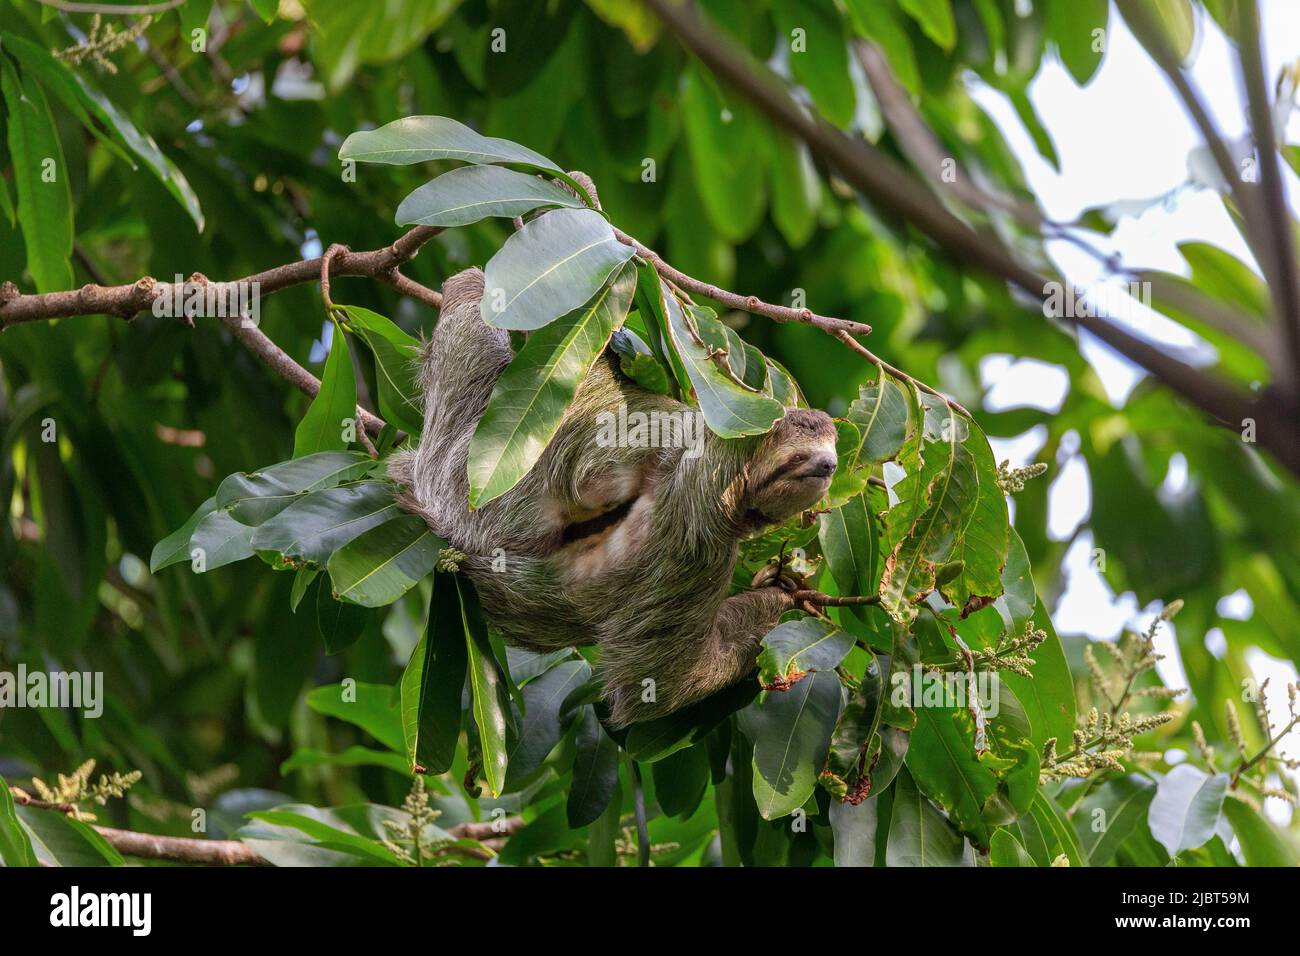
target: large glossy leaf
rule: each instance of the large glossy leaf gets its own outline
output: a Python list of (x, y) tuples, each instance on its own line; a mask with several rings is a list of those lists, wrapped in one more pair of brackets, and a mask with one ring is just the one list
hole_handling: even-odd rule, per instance
[[(878, 557), (878, 545), (875, 516), (871, 514), (864, 495), (858, 494), (841, 505), (818, 517), (818, 535), (822, 553), (840, 594), (867, 596), (876, 592)], [(849, 607), (843, 611), (861, 620), (864, 613), (861, 609)]]
[(1156, 793), (1148, 808), (1148, 823), (1152, 835), (1173, 858), (1183, 851), (1203, 846), (1217, 831), (1229, 779), (1227, 774), (1210, 775), (1190, 764), (1181, 764), (1172, 768), (1158, 783)]
[(894, 459), (902, 448), (908, 429), (908, 403), (902, 388), (890, 377), (881, 372), (878, 384), (860, 386), (858, 398), (851, 403), (846, 416), (859, 430), (860, 442), (857, 458), (861, 464), (877, 464)]
[(393, 603), (433, 570), (439, 553), (447, 544), (435, 535), (423, 520), (415, 516), (403, 515), (364, 532), (334, 552), (327, 564), (335, 598), (369, 607), (379, 607)]
[(206, 572), (252, 556), (254, 552), (251, 542), (254, 532), (253, 528), (243, 525), (225, 511), (211, 511), (199, 520), (190, 539), (187, 553), (183, 558), (198, 558), (200, 570)]
[(352, 422), (354, 428), (360, 426), (356, 421), (357, 388), (350, 351), (342, 329), (336, 323), (332, 327), (331, 347), (327, 356), (319, 392), (312, 401), (295, 433), (294, 458), (326, 451), (345, 450), (349, 443), (345, 435), (345, 422)]
[(376, 465), (367, 455), (357, 452), (322, 452), (283, 462), (255, 472), (230, 474), (219, 486), (215, 498), (216, 508), (228, 510), (234, 519), (251, 526), (258, 525), (281, 511), (303, 494), (335, 486), (361, 478)]
[[(126, 158), (115, 143), (120, 143), (144, 164), (186, 211), (200, 232), (204, 229), (205, 220), (197, 196), (185, 177), (172, 161), (162, 152), (149, 134), (139, 130), (130, 119), (105, 96), (39, 46), (24, 38), (5, 33), (3, 40), (4, 49), (18, 59), (26, 73), (33, 75), (89, 130), (114, 152)], [(116, 141), (103, 133), (91, 120), (92, 116), (112, 134)]]
[(780, 623), (763, 638), (761, 651), (758, 657), (759, 681), (766, 686), (777, 685), (785, 687), (803, 679), (807, 674), (822, 671), (832, 671), (854, 647), (854, 636), (826, 621), (809, 616), (797, 620)]
[(970, 430), (962, 445), (970, 457), (968, 485), (958, 491), (963, 495), (962, 516), (955, 530), (955, 540), (947, 560), (961, 563), (962, 571), (939, 588), (943, 596), (965, 616), (988, 604), (1002, 594), (1002, 571), (1007, 559), (1010, 526), (1006, 499), (997, 482), (997, 466), (990, 446), (981, 429), (973, 422), (964, 422)]
[(364, 730), (395, 753), (402, 753), (404, 749), (404, 738), (399, 712), (393, 701), (392, 689), (385, 685), (349, 681), (345, 683), (321, 686), (313, 689), (306, 696), (307, 705), (317, 712), (346, 721)]
[(878, 800), (871, 798), (856, 804), (832, 801), (829, 811), (829, 820), (834, 839), (833, 859), (836, 867), (865, 867), (874, 866), (876, 853), (878, 820)]
[(155, 573), (161, 569), (180, 562), (190, 560), (190, 544), (192, 536), (200, 522), (216, 509), (216, 498), (212, 497), (205, 500), (181, 526), (156, 544), (150, 556), (150, 572)]
[(532, 468), (558, 429), (568, 405), (614, 331), (624, 321), (636, 287), (635, 267), (627, 263), (584, 306), (532, 335), (499, 378), (471, 441), (468, 464), (471, 507), (477, 507), (507, 492)]
[(468, 581), (457, 574), (454, 579), (462, 618), (462, 630), (468, 653), (468, 665), (472, 711), (482, 758), (482, 769), (494, 797), (504, 791), (508, 761), (507, 729), (511, 717), (505, 678), (495, 657), (475, 591)]
[(399, 165), (405, 165), (439, 159), (446, 159), (478, 164), (498, 164), (519, 165), (546, 172), (561, 173), (561, 169), (550, 160), (528, 148), (504, 139), (484, 136), (455, 120), (442, 116), (411, 116), (393, 121), (378, 129), (353, 133), (344, 140), (339, 152), (339, 159)]
[(984, 806), (998, 791), (997, 777), (975, 754), (973, 720), (964, 708), (917, 705), (917, 724), (912, 732), (906, 763), (920, 788), (947, 811), (953, 822), (980, 846), (987, 848), (992, 829), (984, 817)]
[(685, 310), (675, 296), (669, 293), (662, 300), (673, 350), (681, 361), (706, 423), (714, 433), (724, 438), (733, 438), (766, 433), (786, 412), (785, 406), (774, 398), (747, 387), (709, 358), (712, 346), (706, 344), (706, 339), (716, 340), (720, 325), (712, 310), (694, 307)]
[(468, 658), (460, 605), (454, 578), (449, 574), (436, 574), (426, 628), (409, 661), (400, 682), (400, 708), (406, 759), (417, 772), (441, 774), (450, 768), (455, 757), (462, 721), (461, 701), (466, 679)]
[(39, 864), (45, 866), (86, 867), (121, 866), (124, 862), (121, 854), (108, 843), (102, 835), (86, 824), (61, 813), (19, 805), (16, 810)]
[(920, 791), (906, 769), (900, 771), (895, 787), (886, 854), (886, 866), (962, 866), (966, 862), (965, 843), (962, 837)]
[(841, 686), (838, 676), (831, 670), (811, 674), (787, 691), (769, 693), (740, 714), (740, 726), (754, 746), (753, 792), (763, 819), (771, 820), (786, 816), (804, 804), (814, 791), (840, 708)]
[(1081, 847), (1094, 866), (1103, 866), (1113, 859), (1118, 848), (1127, 840), (1137, 827), (1145, 825), (1149, 806), (1156, 791), (1156, 786), (1144, 777), (1135, 773), (1101, 784), (1074, 809), (1071, 819)]
[(591, 674), (591, 667), (585, 660), (567, 660), (557, 665), (523, 687), (524, 708), (518, 736), (508, 751), (508, 766), (505, 784), (507, 790), (517, 789), (539, 768), (563, 735), (572, 716), (561, 714), (561, 706), (568, 695), (587, 681)]
[(397, 225), (419, 225), (449, 227), (466, 225), (491, 217), (514, 218), (547, 206), (584, 209), (583, 202), (564, 189), (547, 180), (498, 166), (468, 166), (449, 171), (413, 191), (399, 203), (395, 218)]
[(70, 288), (73, 278), (70, 263), (73, 241), (73, 219), (68, 170), (57, 131), (42, 88), (30, 74), (20, 77), (11, 62), (0, 54), (0, 86), (6, 106), (9, 155), (12, 160), (17, 196), (17, 212), (26, 249), (27, 267), (39, 292), (50, 292)]
[(634, 250), (617, 239), (610, 225), (599, 213), (588, 209), (558, 209), (534, 219), (510, 237), (485, 266), (485, 286), (480, 308), (484, 321), (499, 329), (536, 330), (590, 301), (618, 267), (632, 257)]
[(603, 729), (591, 704), (579, 708), (577, 716), (576, 749), (572, 780), (566, 805), (569, 827), (576, 828), (591, 824), (604, 814), (618, 788), (618, 746)]
[(304, 559), (323, 566), (335, 550), (366, 531), (402, 515), (394, 501), (394, 487), (387, 482), (365, 481), (309, 493), (255, 529), (251, 543), (254, 550), (281, 554), (287, 558)]
[(766, 157), (765, 126), (740, 95), (723, 87), (707, 70), (691, 63), (685, 71), (680, 96), (680, 106), (698, 200), (691, 212), (702, 206), (708, 224), (725, 240), (737, 244), (749, 237), (761, 222), (766, 197), (764, 161)]
[(993, 867), (1030, 867), (1035, 865), (1033, 860), (1020, 842), (1012, 832), (1006, 829), (999, 828), (992, 834), (990, 852), (990, 862)]
[[(839, 802), (859, 803), (877, 791), (872, 778), (874, 771), (886, 756), (882, 753), (883, 743), (878, 733), (884, 692), (884, 669), (873, 654), (857, 687), (850, 689), (832, 735), (824, 768), (818, 780)], [(882, 776), (889, 771), (887, 767), (881, 767)], [(882, 779), (882, 784), (887, 785), (890, 780)]]

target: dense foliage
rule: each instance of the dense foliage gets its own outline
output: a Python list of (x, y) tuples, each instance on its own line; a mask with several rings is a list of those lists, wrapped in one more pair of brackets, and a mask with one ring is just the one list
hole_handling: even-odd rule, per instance
[[(5, 103), (0, 210), (1, 311), (56, 291), (194, 274), (231, 280), (322, 253), (331, 243), (382, 250), (411, 226), (435, 228), (401, 274), (430, 288), (470, 264), (486, 268), (486, 320), (523, 336), (470, 448), (471, 502), (481, 505), (509, 490), (538, 458), (584, 373), (608, 343), (637, 383), (693, 403), (718, 437), (757, 435), (802, 403), (836, 415), (840, 465), (823, 506), (745, 544), (733, 586), (793, 573), (830, 595), (871, 599), (792, 612), (766, 639), (757, 677), (676, 714), (613, 734), (601, 723), (591, 648), (541, 656), (502, 645), (446, 543), (397, 507), (382, 459), (421, 428), (412, 357), (435, 312), (416, 298), (357, 274), (261, 291), (260, 330), (322, 381), (312, 400), (271, 375), (228, 324), (149, 312), (0, 321), (0, 502), (0, 671), (103, 673), (103, 715), (56, 707), (0, 707), (0, 830), (0, 861), (122, 862), (88, 819), (174, 837), (234, 838), (273, 864), (472, 864), (1021, 865), (1296, 864), (1299, 841), (1284, 812), (1296, 785), (1270, 748), (1295, 717), (1265, 712), (1246, 655), (1298, 659), (1300, 496), (1286, 463), (1257, 450), (1250, 429), (1211, 421), (1195, 398), (1148, 379), (1117, 403), (1080, 352), (1078, 330), (912, 222), (862, 198), (825, 157), (686, 53), (652, 10), (635, 2), (187, 2), (111, 35), (100, 21), (32, 2), (0, 12), (0, 73)], [(1008, 97), (1045, 158), (1059, 161), (1026, 91), (1043, 62), (1058, 57), (1081, 85), (1095, 73), (1120, 10), (1101, 0), (706, 1), (714, 33), (769, 64), (822, 117), (903, 163), (982, 236), (1046, 271), (1045, 237), (1109, 232), (1119, 211), (1094, 210), (1069, 227), (1045, 221), (997, 127), (970, 97), (971, 75)], [(1278, 360), (1270, 289), (1247, 264), (1206, 243), (1186, 243), (1187, 276), (1143, 275), (1159, 309), (1212, 347), (1214, 381), (1267, 394), (1294, 391), (1296, 371)], [(1086, 534), (1104, 579), (1147, 609), (1138, 633), (1099, 643), (1052, 627), (1067, 549)], [(1157, 58), (1187, 56), (1196, 31), (1234, 29), (1237, 3), (1161, 0), (1131, 26)], [(985, 409), (982, 365), (991, 357), (1048, 363), (1069, 375), (1061, 405)], [(1070, 536), (1048, 534), (1049, 483), (1067, 462), (1089, 473), (1092, 510)], [(1029, 434), (1050, 473), (1001, 466), (989, 442)], [(1174, 627), (1188, 691), (1163, 686), (1153, 641)], [(759, 300), (747, 311), (673, 281), (676, 273)], [(871, 325), (857, 347), (816, 324), (827, 315)], [(920, 142), (897, 125), (897, 92), (931, 137)], [(1221, 614), (1221, 598), (1244, 589), (1254, 610), (1243, 620)], [(924, 166), (926, 142), (962, 171), (952, 180)], [(387, 423), (369, 430), (357, 403)]]

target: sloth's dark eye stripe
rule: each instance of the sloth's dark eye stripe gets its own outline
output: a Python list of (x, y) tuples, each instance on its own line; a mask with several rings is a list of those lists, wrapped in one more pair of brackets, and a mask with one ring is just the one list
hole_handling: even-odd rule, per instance
[(571, 524), (564, 528), (562, 538), (567, 543), (597, 534), (622, 520), (629, 512), (638, 498), (633, 497), (617, 505), (613, 508), (593, 518)]

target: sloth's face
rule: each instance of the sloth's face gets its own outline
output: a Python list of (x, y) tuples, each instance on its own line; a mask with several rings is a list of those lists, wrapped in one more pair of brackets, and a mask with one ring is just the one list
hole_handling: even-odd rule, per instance
[(827, 492), (837, 464), (835, 445), (836, 434), (832, 420), (825, 413), (816, 410), (792, 409), (764, 439), (749, 475), (746, 497), (747, 510), (758, 523), (777, 523), (814, 505)]

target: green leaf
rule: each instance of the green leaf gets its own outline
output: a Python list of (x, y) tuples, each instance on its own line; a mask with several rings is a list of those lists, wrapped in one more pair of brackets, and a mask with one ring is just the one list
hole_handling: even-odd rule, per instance
[(206, 499), (183, 524), (156, 544), (150, 556), (150, 570), (152, 574), (164, 568), (180, 562), (190, 560), (190, 544), (192, 536), (201, 520), (216, 509), (216, 498)]
[(399, 205), (395, 217), (396, 225), (419, 225), (449, 227), (468, 225), (490, 217), (515, 218), (545, 206), (585, 209), (582, 201), (554, 183), (531, 175), (496, 166), (468, 166), (451, 170), (423, 185), (405, 197)]
[(361, 481), (307, 494), (256, 528), (250, 544), (255, 551), (277, 553), (287, 558), (300, 558), (324, 566), (333, 552), (361, 534), (402, 514), (394, 501), (394, 486), (386, 481)]
[[(840, 506), (818, 517), (818, 536), (821, 550), (839, 593), (843, 595), (869, 596), (877, 591), (879, 554), (875, 517), (867, 507), (866, 496), (860, 494), (851, 498)], [(843, 611), (860, 620), (865, 620), (865, 612), (863, 608), (845, 607)]]
[(1117, 850), (1127, 841), (1137, 827), (1146, 822), (1149, 806), (1157, 789), (1148, 779), (1137, 774), (1130, 774), (1101, 785), (1078, 805), (1070, 816), (1081, 847), (1093, 866), (1103, 866), (1113, 859)]
[(858, 687), (849, 689), (848, 697), (837, 721), (828, 750), (825, 766), (818, 780), (839, 802), (860, 803), (878, 790), (872, 776), (882, 757), (882, 738), (878, 737), (884, 692), (884, 669), (872, 654)]
[[(1057, 47), (1061, 60), (1076, 82), (1081, 86), (1087, 84), (1100, 64), (1107, 40), (1106, 32), (1109, 12), (1109, 0), (1072, 0), (1067, 3), (1055, 3), (1047, 5), (1046, 12), (1048, 34)], [(1104, 31), (1100, 36), (1095, 35), (1096, 30)]]
[(504, 678), (493, 653), (476, 594), (471, 584), (459, 575), (454, 575), (462, 619), (462, 628), (468, 651), (468, 665), (472, 699), (472, 711), (483, 758), (483, 770), (493, 796), (499, 796), (504, 790), (508, 759), (507, 728), (510, 711)]
[(91, 120), (92, 116), (111, 132), (122, 145), (139, 159), (179, 203), (194, 222), (199, 232), (203, 232), (205, 221), (197, 195), (176, 165), (162, 152), (149, 134), (142, 131), (105, 96), (38, 45), (24, 38), (6, 32), (3, 37), (4, 48), (22, 64), (25, 72), (39, 79), (45, 88), (55, 95), (72, 114), (113, 152), (134, 167), (129, 158)]
[(876, 853), (879, 803), (873, 798), (856, 804), (832, 801), (829, 810), (829, 821), (834, 839), (833, 858), (835, 867), (865, 867), (874, 866)]
[(800, 248), (806, 244), (817, 228), (817, 213), (821, 204), (822, 194), (821, 182), (808, 147), (803, 142), (775, 132), (771, 136), (772, 159), (769, 163), (769, 186), (771, 193), (771, 213), (773, 221), (789, 245), (794, 248)]
[(1178, 764), (1159, 780), (1156, 793), (1148, 808), (1148, 822), (1152, 836), (1163, 846), (1172, 858), (1184, 851), (1202, 846), (1214, 835), (1218, 827), (1229, 779), (1227, 774), (1210, 775), (1190, 764)]
[(985, 805), (998, 789), (997, 778), (975, 753), (973, 720), (965, 708), (920, 705), (914, 702), (918, 723), (912, 732), (906, 763), (921, 789), (947, 811), (951, 820), (981, 847), (989, 846), (991, 829), (983, 814)]
[(467, 673), (468, 659), (461, 609), (454, 575), (435, 574), (427, 626), (411, 656), (400, 682), (400, 710), (406, 759), (417, 773), (440, 774), (446, 772), (454, 761), (462, 723), (461, 701)]
[(389, 123), (375, 130), (354, 132), (345, 139), (339, 151), (340, 160), (405, 165), (439, 159), (448, 159), (477, 164), (497, 164), (518, 165), (544, 172), (561, 175), (564, 171), (552, 161), (528, 148), (505, 139), (484, 136), (457, 121), (441, 116), (409, 116)]
[(1029, 814), (1019, 821), (1024, 834), (1027, 820), (1031, 822), (1046, 852), (1046, 858), (1041, 865), (1048, 865), (1061, 855), (1065, 855), (1071, 866), (1087, 866), (1090, 862), (1076, 838), (1075, 833), (1060, 807), (1046, 794), (1039, 792), (1034, 798)]
[(591, 666), (584, 660), (565, 660), (523, 687), (523, 713), (518, 735), (508, 752), (508, 767), (504, 788), (511, 791), (520, 789), (543, 763), (569, 726), (569, 720), (560, 711), (566, 697), (590, 678)]
[(1031, 867), (1036, 865), (1017, 838), (1007, 829), (999, 828), (992, 834), (990, 850), (990, 862), (993, 867)]
[(204, 573), (252, 556), (254, 552), (251, 542), (255, 530), (240, 523), (225, 511), (212, 511), (200, 519), (190, 540), (188, 556), (193, 557), (196, 551), (200, 552), (201, 568)]
[(727, 242), (740, 243), (749, 237), (761, 222), (766, 198), (764, 161), (767, 151), (766, 128), (739, 94), (720, 89), (714, 78), (698, 64), (691, 63), (685, 68), (679, 102), (685, 129), (687, 146), (699, 200), (710, 225)]
[(368, 607), (379, 607), (391, 604), (434, 570), (440, 550), (447, 545), (432, 532), (423, 520), (415, 516), (405, 515), (369, 529), (335, 551), (327, 563), (335, 598)]
[(588, 209), (558, 209), (533, 220), (511, 235), (485, 266), (485, 285), (481, 306), (483, 320), (498, 329), (536, 330), (583, 306), (604, 286), (613, 272), (635, 254), (633, 248), (618, 241), (608, 222), (596, 211)]
[(357, 605), (336, 600), (322, 578), (317, 582), (315, 598), (315, 609), (319, 631), (327, 655), (337, 655), (355, 644), (365, 630), (367, 618), (363, 609)]
[[(572, 782), (569, 788), (566, 809), (569, 826), (574, 829), (592, 824), (604, 815), (618, 789), (618, 745), (603, 729), (592, 705), (584, 705), (577, 713), (576, 750)], [(616, 817), (619, 809), (614, 806), (613, 813)]]
[(898, 0), (898, 5), (918, 22), (926, 36), (946, 51), (951, 51), (957, 42), (956, 25), (949, 0)]
[(859, 386), (859, 397), (850, 404), (845, 417), (856, 426), (860, 434), (860, 444), (857, 455), (860, 464), (877, 464), (896, 459), (903, 446), (908, 428), (908, 404), (902, 388), (890, 377), (882, 374), (882, 380), (876, 384)]
[(11, 62), (0, 52), (0, 83), (7, 109), (8, 145), (17, 193), (17, 213), (25, 244), (27, 268), (39, 293), (66, 290), (72, 285), (73, 275), (70, 263), (73, 243), (73, 219), (68, 170), (55, 125), (42, 89), (33, 76), (25, 75), (21, 80)]
[(583, 307), (531, 335), (498, 380), (469, 445), (470, 507), (478, 507), (510, 490), (535, 465), (559, 427), (568, 406), (613, 332), (625, 320), (636, 286), (636, 269), (630, 264), (622, 266), (609, 283), (598, 291)]
[(710, 778), (709, 758), (706, 746), (701, 743), (682, 749), (651, 765), (656, 801), (665, 815), (689, 817), (696, 811), (706, 791)]
[(833, 671), (854, 646), (854, 637), (829, 622), (810, 617), (804, 617), (797, 620), (780, 623), (763, 638), (761, 651), (758, 657), (760, 683), (769, 688), (773, 685), (787, 687), (801, 680), (806, 674), (823, 671)]
[(412, 434), (419, 434), (423, 424), (422, 390), (417, 382), (419, 365), (417, 358), (420, 343), (385, 316), (357, 306), (341, 306), (346, 315), (346, 324), (368, 347), (374, 358), (380, 412), (389, 422)]
[(0, 776), (0, 862), (6, 867), (34, 867), (39, 865), (31, 841), (16, 814), (15, 803), (4, 778)]
[(941, 866), (952, 867), (965, 865), (965, 842), (962, 837), (920, 791), (907, 770), (903, 769), (899, 773), (895, 787), (886, 853), (886, 866)]
[(954, 544), (947, 557), (948, 562), (963, 561), (962, 573), (939, 587), (943, 595), (965, 617), (1002, 595), (1002, 571), (1007, 559), (1010, 527), (1006, 498), (997, 482), (997, 466), (986, 436), (976, 423), (965, 421), (969, 431), (962, 445), (970, 457), (968, 485), (962, 490), (962, 519), (955, 530)]
[(848, 49), (842, 20), (834, 5), (806, 0), (787, 0), (773, 8), (773, 13), (778, 27), (790, 49), (790, 67), (795, 79), (805, 87), (820, 111), (832, 124), (847, 128), (853, 121), (856, 109), (856, 97), (849, 72)]
[(60, 813), (20, 806), (15, 811), (30, 841), (30, 845), (40, 866), (85, 867), (121, 866), (125, 862), (121, 854), (108, 843), (101, 834), (86, 824)]
[(723, 438), (733, 438), (766, 433), (785, 413), (785, 407), (780, 401), (747, 388), (726, 373), (710, 360), (706, 340), (715, 339), (720, 324), (711, 310), (692, 306), (687, 314), (673, 294), (667, 292), (663, 298), (671, 341), (675, 354), (680, 357), (706, 423), (713, 432)]
[(771, 820), (786, 816), (804, 804), (812, 794), (829, 745), (841, 702), (841, 685), (836, 672), (815, 672), (785, 692), (772, 692), (740, 713), (740, 727), (754, 745), (754, 796), (763, 819)]
[(354, 427), (361, 427), (356, 420), (357, 388), (350, 351), (344, 333), (338, 323), (333, 323), (331, 343), (319, 391), (295, 431), (294, 458), (325, 451), (346, 450), (348, 443), (344, 435), (344, 421), (351, 421)]
[(757, 682), (740, 681), (693, 704), (658, 718), (634, 724), (629, 729), (623, 745), (624, 749), (633, 760), (639, 763), (652, 763), (701, 740), (715, 727), (733, 713), (749, 704), (758, 692)]
[(921, 83), (919, 71), (911, 41), (906, 30), (894, 12), (894, 5), (876, 0), (845, 0), (851, 22), (856, 32), (862, 36), (870, 39), (880, 46), (899, 81), (910, 94), (918, 97), (921, 93)]
[(252, 526), (259, 525), (291, 504), (306, 493), (332, 487), (361, 478), (374, 468), (375, 462), (362, 452), (322, 452), (293, 459), (250, 473), (237, 473), (229, 476), (219, 485), (215, 499), (216, 507), (227, 511), (239, 522)]
[(405, 777), (409, 775), (410, 766), (401, 755), (359, 746), (352, 746), (338, 753), (328, 753), (309, 747), (298, 748), (280, 767), (280, 774), (285, 775), (304, 769), (319, 767), (349, 767), (376, 766), (389, 769)]
[(1270, 820), (1237, 799), (1224, 799), (1223, 811), (1238, 839), (1247, 866), (1295, 867), (1298, 861), (1296, 851), (1287, 839)]
[(307, 693), (306, 701), (311, 710), (348, 722), (364, 730), (395, 753), (401, 754), (404, 750), (404, 735), (398, 710), (394, 703), (391, 686), (359, 682), (350, 679), (343, 683), (317, 687)]

